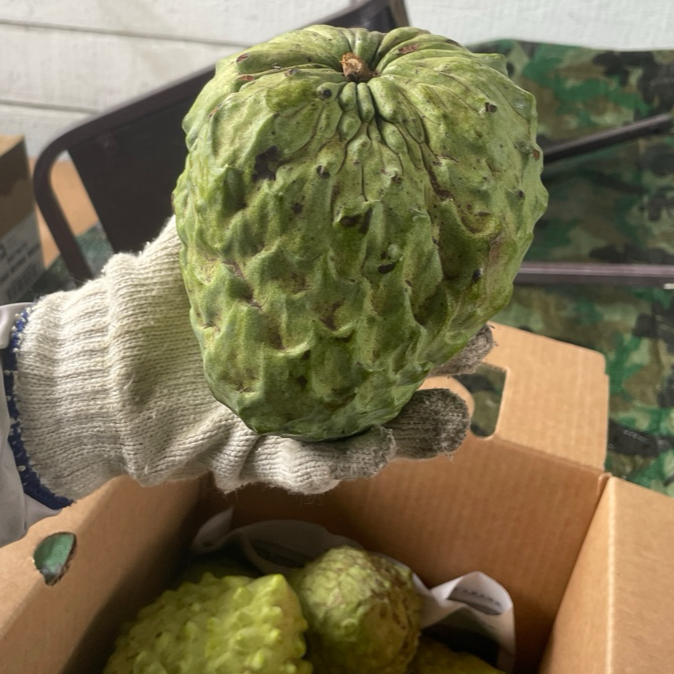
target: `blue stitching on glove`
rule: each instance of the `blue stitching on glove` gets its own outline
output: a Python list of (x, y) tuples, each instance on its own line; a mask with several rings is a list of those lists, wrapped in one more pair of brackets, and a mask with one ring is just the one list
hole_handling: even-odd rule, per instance
[(20, 347), (21, 335), (28, 321), (31, 306), (20, 314), (11, 330), (11, 334), (4, 365), (3, 375), (9, 413), (12, 420), (8, 441), (13, 452), (23, 488), (25, 494), (52, 509), (57, 510), (71, 505), (73, 501), (64, 497), (57, 496), (42, 484), (38, 476), (32, 468), (22, 440), (18, 409), (14, 387), (14, 381), (17, 371), (17, 355)]

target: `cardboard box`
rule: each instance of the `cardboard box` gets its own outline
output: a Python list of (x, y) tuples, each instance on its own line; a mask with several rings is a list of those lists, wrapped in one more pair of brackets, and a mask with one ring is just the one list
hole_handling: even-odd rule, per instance
[[(497, 346), (488, 361), (507, 372), (496, 434), (486, 439), (470, 435), (454, 460), (441, 457), (423, 462), (396, 461), (374, 479), (345, 483), (321, 497), (300, 497), (255, 485), (223, 498), (206, 480), (169, 484), (146, 490), (126, 479), (118, 479), (55, 518), (38, 523), (23, 540), (0, 550), (0, 673), (5, 674), (67, 674), (99, 672), (109, 653), (117, 627), (165, 588), (196, 528), (211, 514), (233, 503), (237, 525), (270, 518), (307, 519), (408, 563), (429, 586), (478, 569), (504, 585), (514, 600), (518, 642), (517, 673), (574, 674), (673, 671), (669, 631), (674, 623), (674, 582), (666, 567), (674, 551), (674, 502), (604, 474), (608, 391), (602, 355), (507, 327), (495, 326)], [(45, 535), (62, 529), (77, 533), (78, 547), (70, 569), (58, 584), (48, 588), (32, 567), (31, 552)], [(657, 596), (653, 591), (654, 577), (659, 584)]]
[(0, 136), (0, 305), (20, 301), (28, 290), (44, 270), (43, 260), (29, 168), (23, 136)]

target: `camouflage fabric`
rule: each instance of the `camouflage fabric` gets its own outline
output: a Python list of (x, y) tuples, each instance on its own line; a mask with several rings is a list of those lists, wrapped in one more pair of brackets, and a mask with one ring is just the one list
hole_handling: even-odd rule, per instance
[[(674, 292), (661, 289), (582, 285), (517, 287), (509, 305), (494, 320), (599, 351), (606, 356), (611, 388), (609, 430), (606, 466), (611, 473), (674, 496)], [(539, 224), (527, 260), (630, 262), (674, 264), (674, 135), (645, 138), (550, 165), (543, 174), (550, 196), (549, 211)], [(538, 98), (540, 144), (605, 129), (674, 109), (674, 51), (624, 53), (506, 40), (474, 47), (475, 51), (504, 53), (513, 79)], [(479, 412), (474, 421), (474, 431), (484, 435), (493, 431), (503, 381), (495, 372), (481, 371), (462, 380), (475, 394)], [(98, 226), (81, 238), (82, 249), (97, 270), (110, 252)], [(59, 261), (34, 288), (37, 295), (69, 285), (64, 266)]]
[[(559, 285), (543, 287), (518, 286), (506, 308), (494, 320), (599, 351), (605, 355), (610, 383), (610, 415), (606, 467), (611, 473), (674, 496), (674, 291), (655, 288), (635, 288), (605, 285)], [(544, 181), (550, 193), (549, 209), (539, 224), (527, 260), (590, 261), (634, 263), (674, 264), (674, 133), (649, 137), (550, 164), (544, 171)], [(674, 51), (622, 53), (552, 45), (502, 41), (475, 49), (479, 51), (498, 51), (507, 57), (512, 78), (538, 98), (540, 144), (591, 133), (664, 112), (674, 112)]]

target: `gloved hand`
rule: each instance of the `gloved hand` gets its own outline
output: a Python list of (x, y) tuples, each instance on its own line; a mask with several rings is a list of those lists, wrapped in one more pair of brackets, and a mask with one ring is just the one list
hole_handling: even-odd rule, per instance
[[(17, 421), (13, 444), (26, 492), (55, 509), (91, 492), (116, 475), (128, 474), (144, 485), (191, 478), (212, 470), (219, 488), (229, 492), (248, 482), (260, 481), (301, 493), (317, 493), (331, 489), (339, 480), (373, 476), (395, 457), (420, 458), (453, 451), (463, 441), (469, 421), (465, 401), (446, 389), (418, 391), (396, 419), (359, 436), (335, 442), (309, 443), (281, 437), (255, 435), (226, 407), (214, 399), (205, 382), (198, 344), (189, 322), (189, 305), (178, 264), (180, 244), (172, 218), (158, 238), (137, 255), (117, 254), (109, 261), (101, 277), (74, 291), (54, 293), (38, 301), (17, 324), (9, 383), (10, 409)], [(454, 364), (464, 370), (486, 354), (483, 332)]]

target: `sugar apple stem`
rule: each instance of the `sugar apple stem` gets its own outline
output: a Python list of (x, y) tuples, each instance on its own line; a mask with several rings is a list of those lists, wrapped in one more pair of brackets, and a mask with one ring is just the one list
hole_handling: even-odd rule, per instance
[(347, 52), (342, 57), (340, 61), (344, 76), (349, 80), (357, 83), (362, 82), (366, 82), (379, 75), (376, 72), (371, 70), (363, 59), (352, 52)]

